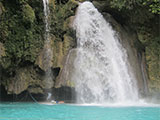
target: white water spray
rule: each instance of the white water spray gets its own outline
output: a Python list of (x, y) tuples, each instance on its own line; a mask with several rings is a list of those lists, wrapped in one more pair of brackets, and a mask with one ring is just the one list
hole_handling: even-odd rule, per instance
[(111, 27), (105, 20), (103, 17), (93, 5), (91, 2), (85, 2), (81, 4), (80, 3), (73, 25), (76, 31), (77, 43), (78, 44), (77, 51), (77, 55), (75, 59), (74, 64), (75, 70), (73, 71), (71, 79), (75, 82), (75, 86), (77, 94), (77, 102), (80, 103), (108, 103), (106, 102), (123, 103), (133, 101), (138, 101), (138, 94), (137, 87), (135, 82), (136, 80), (134, 76), (128, 66), (129, 64), (127, 59), (127, 55), (126, 51), (119, 42), (119, 41)]
[(46, 73), (45, 80), (45, 84), (46, 88), (51, 88), (53, 85), (53, 78), (54, 76), (52, 74), (51, 68), (53, 53), (51, 47), (50, 32), (50, 24), (49, 20), (50, 22), (49, 17), (50, 13), (49, 6), (49, 0), (43, 0), (44, 12), (44, 16), (45, 20), (44, 18), (45, 26), (45, 35), (44, 33), (45, 38), (45, 42), (44, 51), (45, 53), (43, 57), (43, 65), (45, 69)]
[[(43, 0), (44, 11), (45, 21), (45, 32), (48, 33), (50, 29), (49, 22), (49, 16), (50, 12), (49, 7), (49, 1), (47, 0)], [(47, 38), (46, 37), (46, 39), (47, 39)]]

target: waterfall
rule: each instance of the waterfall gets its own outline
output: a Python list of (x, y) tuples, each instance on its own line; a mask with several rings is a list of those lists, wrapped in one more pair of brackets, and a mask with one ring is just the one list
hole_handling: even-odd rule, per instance
[(79, 5), (73, 24), (73, 27), (76, 31), (77, 43), (76, 54), (77, 54), (73, 64), (75, 69), (72, 74), (71, 79), (75, 83), (75, 87), (77, 95), (77, 102), (80, 103), (123, 103), (130, 102), (138, 100), (138, 93), (136, 83), (136, 79), (134, 75), (130, 69), (126, 51), (122, 46), (116, 36), (116, 32), (112, 30), (112, 28), (109, 24), (98, 11), (91, 2), (84, 2)]
[(53, 77), (54, 77), (51, 70), (52, 62), (53, 53), (52, 50), (50, 36), (50, 26), (49, 17), (50, 13), (49, 6), (49, 0), (43, 0), (44, 12), (44, 16), (45, 20), (44, 18), (45, 28), (45, 32), (44, 36), (45, 40), (44, 53), (45, 53), (43, 57), (43, 64), (46, 72), (45, 75), (45, 88), (51, 88), (53, 85)]
[(46, 38), (44, 39), (48, 39), (49, 37), (49, 32), (50, 28), (49, 23), (49, 16), (50, 12), (49, 7), (49, 1), (47, 0), (43, 0), (44, 11), (45, 21), (45, 31), (46, 37), (45, 35)]

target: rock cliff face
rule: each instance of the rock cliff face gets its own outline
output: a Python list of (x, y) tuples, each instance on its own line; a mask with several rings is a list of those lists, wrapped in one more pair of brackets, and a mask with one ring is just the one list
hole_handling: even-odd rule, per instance
[[(65, 77), (65, 70), (72, 69), (72, 61), (66, 64), (68, 54), (72, 54), (74, 56), (74, 49), (69, 53), (70, 50), (76, 47), (75, 31), (72, 30), (71, 25), (74, 18), (76, 7), (78, 6), (76, 0), (50, 0), (50, 18), (50, 38), (51, 40), (49, 45), (45, 44), (44, 35), (45, 28), (44, 21), (43, 5), (43, 1), (36, 0), (32, 1), (28, 0), (20, 1), (22, 0), (1, 0), (0, 5), (0, 68), (0, 86), (5, 89), (6, 96), (10, 94), (14, 94), (19, 95), (26, 91), (36, 94), (41, 94), (45, 95), (46, 91), (54, 93), (56, 98), (59, 99), (65, 98), (64, 94), (68, 94), (67, 100), (68, 99), (74, 98), (70, 96), (73, 87), (75, 86), (69, 80), (70, 78)], [(118, 11), (108, 6), (107, 2), (103, 0), (100, 1), (96, 0), (92, 0), (95, 5), (103, 14), (107, 21), (109, 21), (120, 36), (120, 40), (125, 48), (128, 50), (129, 60), (131, 61), (131, 65), (134, 69), (133, 70), (138, 80), (139, 91), (143, 94), (147, 93), (148, 88), (146, 87), (148, 81), (145, 59), (146, 59), (143, 46), (139, 41), (135, 32), (134, 32), (128, 27), (120, 25), (123, 24), (123, 20)], [(47, 88), (45, 84), (45, 73), (48, 69), (48, 65), (51, 68), (53, 76), (54, 76), (52, 80), (53, 82), (50, 89)], [(50, 62), (46, 62), (46, 56), (45, 54), (49, 47), (52, 51), (53, 55)], [(108, 11), (120, 24), (117, 23), (109, 14), (106, 14)], [(74, 61), (74, 57), (70, 59)], [(154, 85), (148, 85), (152, 87)], [(132, 49), (130, 52), (130, 48)], [(78, 0), (83, 1), (85, 0)]]
[[(2, 18), (0, 21), (0, 82), (1, 88), (5, 88), (6, 94), (10, 94), (19, 95), (25, 91), (29, 91), (30, 93), (37, 94), (41, 94), (46, 95), (46, 91), (52, 92), (56, 91), (55, 95), (61, 93), (58, 97), (64, 96), (62, 92), (65, 94), (68, 94), (64, 92), (72, 89), (66, 88), (65, 90), (63, 87), (56, 90), (55, 85), (56, 78), (61, 70), (62, 70), (65, 62), (66, 57), (70, 49), (74, 48), (76, 46), (76, 42), (74, 32), (70, 27), (70, 22), (72, 21), (72, 17), (75, 13), (75, 10), (77, 6), (77, 2), (73, 0), (60, 1), (56, 0), (50, 0), (49, 7), (50, 5), (50, 27), (51, 25), (50, 34), (50, 38), (51, 40), (49, 44), (46, 44), (44, 38), (44, 23), (43, 2), (38, 0), (32, 1), (18, 1), (14, 0), (13, 2), (9, 1), (2, 0), (0, 3), (0, 14)], [(50, 91), (48, 88), (45, 81), (46, 72), (49, 66), (51, 69), (51, 74), (53, 74), (52, 84), (48, 83), (50, 87)], [(46, 61), (46, 50), (51, 49), (53, 53), (51, 57), (51, 61), (49, 62)], [(22, 16), (21, 18), (18, 16)], [(13, 9), (16, 8), (16, 10)]]

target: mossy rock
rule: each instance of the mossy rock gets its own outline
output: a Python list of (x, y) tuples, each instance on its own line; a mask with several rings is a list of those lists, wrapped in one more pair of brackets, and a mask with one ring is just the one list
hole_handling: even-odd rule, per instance
[(56, 4), (56, 1), (54, 0), (50, 0), (50, 37), (50, 45), (45, 45), (48, 43), (45, 43), (45, 44), (42, 51), (40, 52), (39, 56), (36, 61), (36, 64), (42, 69), (46, 71), (47, 69), (47, 66), (45, 66), (42, 64), (45, 63), (45, 59), (41, 59), (43, 58), (47, 58), (45, 56), (45, 52), (47, 49), (48, 48), (52, 50), (53, 51), (52, 55), (53, 54), (52, 60), (46, 64), (50, 64), (48, 67), (52, 67), (50, 63), (51, 61), (53, 69), (55, 67), (63, 67), (63, 65), (65, 57), (71, 48), (73, 48), (74, 45), (75, 47), (75, 42), (74, 38), (71, 37), (73, 32), (70, 27), (70, 17), (74, 15), (75, 13), (74, 8), (78, 7), (77, 6), (77, 4), (74, 0), (70, 0), (64, 4)]
[[(23, 1), (16, 1), (8, 2), (3, 1), (5, 6), (5, 10), (4, 14), (1, 14), (2, 18), (0, 22), (0, 41), (3, 45), (0, 50), (1, 58), (1, 65), (6, 73), (7, 74), (3, 74), (3, 84), (6, 88), (7, 92), (11, 94), (13, 93), (18, 94), (25, 90), (30, 89), (28, 90), (37, 93), (42, 93), (46, 86), (46, 81), (45, 83), (44, 77), (36, 73), (35, 67), (38, 63), (39, 68), (43, 71), (47, 70), (43, 65), (43, 56), (41, 51), (45, 51), (49, 47), (54, 52), (51, 57), (52, 59), (49, 63), (49, 67), (54, 67), (52, 68), (58, 67), (63, 68), (63, 64), (68, 53), (70, 49), (72, 49), (75, 45), (75, 39), (71, 36), (75, 33), (70, 29), (69, 22), (70, 24), (69, 18), (75, 14), (75, 9), (77, 6), (77, 2), (73, 0), (70, 0), (64, 4), (55, 4), (55, 0), (50, 0), (50, 14), (51, 26), (50, 36), (51, 42), (49, 46), (44, 44), (46, 44), (44, 37), (45, 29), (43, 7), (43, 2), (37, 0), (31, 1), (27, 0)], [(8, 75), (14, 73), (12, 77)], [(37, 62), (38, 57), (40, 61)], [(54, 86), (52, 85), (50, 88)], [(54, 80), (53, 83), (54, 85)]]
[[(43, 34), (44, 26), (43, 19), (40, 17), (43, 12), (43, 8), (38, 8), (33, 5), (35, 4), (40, 7), (41, 2), (38, 3), (34, 1), (34, 2), (23, 1), (9, 2), (2, 1), (5, 2), (5, 11), (3, 15), (2, 13), (0, 24), (0, 41), (4, 44), (6, 56), (2, 58), (3, 65), (5, 69), (9, 69), (12, 68), (17, 67), (21, 64), (22, 66), (26, 61), (34, 63), (39, 52), (42, 49), (44, 40), (43, 38)], [(33, 8), (30, 6), (34, 6)]]
[[(5, 87), (9, 95), (10, 94), (19, 94), (24, 91), (28, 89), (30, 90), (32, 89), (37, 90), (33, 93), (42, 93), (42, 92), (45, 88), (45, 84), (43, 80), (44, 78), (44, 77), (39, 75), (36, 70), (33, 66), (28, 66), (24, 68), (17, 68), (17, 69), (14, 74), (13, 76), (8, 75), (7, 77), (3, 76), (2, 79), (3, 82), (2, 83)], [(39, 89), (40, 88), (42, 89)]]

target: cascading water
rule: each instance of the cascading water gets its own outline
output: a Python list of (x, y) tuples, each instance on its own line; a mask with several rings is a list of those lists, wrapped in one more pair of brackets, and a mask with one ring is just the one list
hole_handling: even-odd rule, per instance
[(52, 61), (51, 63), (53, 55), (51, 47), (50, 32), (49, 16), (50, 12), (49, 7), (49, 0), (43, 0), (44, 11), (44, 15), (45, 19), (44, 18), (45, 24), (45, 35), (44, 33), (45, 40), (44, 53), (45, 53), (43, 57), (43, 64), (46, 72), (45, 75), (46, 73), (45, 80), (45, 84), (46, 88), (51, 88), (53, 84), (53, 78), (54, 76), (52, 75), (51, 68), (52, 64), (51, 66)]
[(80, 4), (73, 23), (73, 26), (76, 31), (77, 43), (77, 53), (74, 63), (74, 67), (75, 69), (72, 74), (71, 80), (75, 82), (75, 87), (77, 94), (77, 103), (105, 103), (110, 102), (123, 103), (138, 100), (138, 94), (137, 87), (135, 82), (136, 80), (132, 72), (129, 68), (129, 63), (128, 63), (126, 50), (123, 48), (111, 27), (105, 20), (103, 17), (93, 5), (91, 2), (85, 2)]
[(46, 38), (44, 39), (48, 39), (49, 37), (49, 28), (50, 30), (49, 21), (49, 16), (50, 12), (49, 7), (49, 1), (47, 0), (43, 0), (44, 11), (45, 19), (45, 36)]

